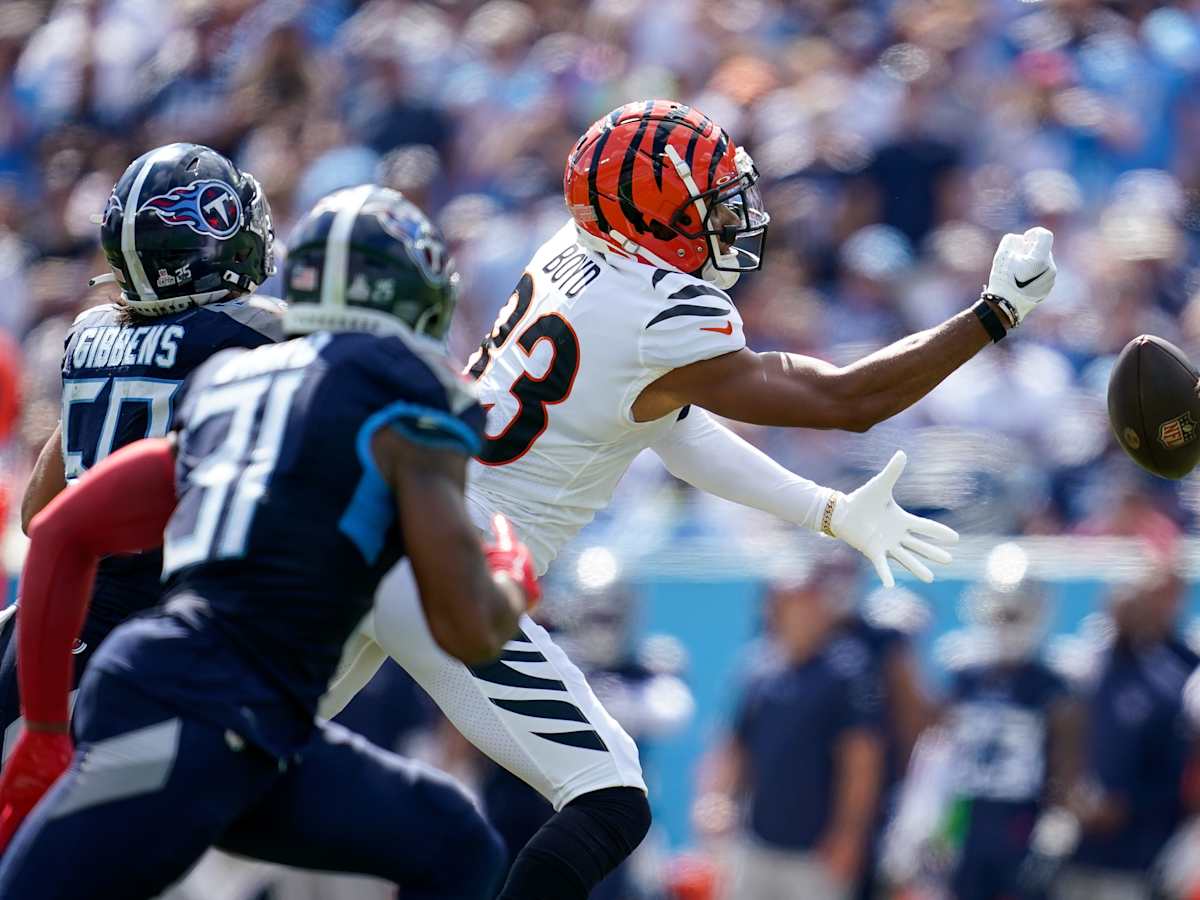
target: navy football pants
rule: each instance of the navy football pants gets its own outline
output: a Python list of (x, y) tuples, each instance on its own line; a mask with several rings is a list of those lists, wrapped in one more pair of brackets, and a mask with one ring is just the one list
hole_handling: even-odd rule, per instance
[(384, 751), (337, 725), (321, 725), (299, 761), (282, 768), (275, 758), (241, 741), (223, 729), (188, 717), (142, 693), (122, 679), (93, 670), (84, 678), (74, 716), (79, 741), (72, 765), (31, 814), (0, 863), (0, 897), (46, 900), (129, 900), (153, 897), (180, 878), (210, 845), (257, 859), (310, 869), (369, 874), (402, 885), (405, 900), (491, 898), (505, 859), (502, 843), (465, 794), (448, 776)]

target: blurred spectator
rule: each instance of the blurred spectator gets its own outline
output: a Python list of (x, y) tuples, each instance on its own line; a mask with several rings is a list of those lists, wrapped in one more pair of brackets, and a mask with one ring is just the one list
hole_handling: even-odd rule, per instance
[(868, 854), (884, 776), (885, 748), (881, 683), (869, 649), (850, 623), (856, 569), (847, 557), (837, 554), (819, 559), (801, 580), (773, 583), (767, 596), (769, 629), (774, 651), (757, 661), (737, 701), (732, 733), (712, 764), (711, 794), (699, 800), (698, 817), (710, 816), (713, 806), (746, 800), (745, 822), (727, 896), (741, 900), (787, 900), (799, 896), (817, 899), (851, 897), (868, 866)]
[[(754, 348), (795, 350), (841, 362), (960, 310), (977, 294), (999, 234), (1038, 222), (1055, 229), (1059, 279), (1052, 299), (1016, 335), (963, 368), (917, 406), (866, 436), (745, 428), (745, 435), (787, 465), (831, 486), (853, 486), (902, 446), (912, 459), (897, 498), (969, 533), (1070, 533), (1142, 537), (1164, 552), (1197, 526), (1200, 481), (1144, 481), (1110, 438), (1104, 400), (1108, 368), (1125, 342), (1144, 331), (1161, 334), (1200, 358), (1200, 9), (1195, 2), (896, 0), (773, 3), (762, 0), (459, 0), (4, 0), (0, 5), (0, 327), (23, 345), (25, 408), (3, 456), (3, 478), (17, 485), (57, 421), (62, 333), (78, 310), (110, 298), (85, 286), (103, 267), (92, 222), (123, 165), (152, 145), (183, 139), (211, 143), (261, 175), (282, 242), (301, 208), (332, 187), (373, 179), (406, 191), (436, 218), (454, 243), (464, 287), (451, 340), (462, 358), (488, 329), (536, 245), (564, 222), (561, 168), (582, 127), (621, 102), (658, 94), (697, 104), (755, 156), (773, 223), (765, 269), (741, 279), (734, 294)], [(878, 678), (879, 711), (846, 706), (818, 740), (796, 739), (778, 785), (781, 801), (818, 783), (822, 800), (776, 834), (786, 845), (834, 802), (811, 773), (833, 768), (830, 743), (884, 747), (883, 803), (927, 717), (908, 640), (871, 618), (830, 625), (816, 613), (807, 663), (764, 662), (762, 706), (789, 677), (847, 691), (866, 678), (831, 671), (831, 646), (859, 646)], [(592, 533), (647, 544), (647, 534), (711, 534), (721, 547), (768, 544), (779, 524), (692, 494), (645, 461), (635, 467)], [(1094, 748), (1103, 813), (1091, 823), (1095, 859), (1109, 864), (1108, 846), (1156, 842), (1159, 831), (1138, 831), (1162, 788), (1144, 760), (1125, 773), (1117, 745)], [(1149, 698), (1148, 723), (1127, 725), (1135, 734), (1166, 735), (1160, 678), (1176, 644), (1160, 641), (1135, 650), (1108, 650), (1103, 661), (1112, 702), (1107, 733), (1120, 734), (1122, 696)], [(609, 672), (607, 702), (653, 735), (654, 710), (640, 679)], [(810, 846), (870, 890), (867, 865), (822, 832)], [(395, 724), (365, 700), (358, 723), (392, 741)], [(499, 776), (488, 804), (520, 816)]]
[(932, 722), (937, 711), (923, 684), (916, 652), (910, 641), (928, 626), (929, 611), (919, 596), (904, 588), (881, 589), (874, 592), (847, 617), (842, 633), (857, 640), (867, 649), (875, 675), (879, 678), (884, 711), (882, 725), (885, 754), (884, 775), (878, 807), (866, 854), (866, 862), (857, 894), (863, 900), (876, 896), (879, 844), (912, 752), (920, 735)]
[[(1193, 101), (1200, 81), (1200, 13), (1193, 3), (1015, 2), (736, 3), (638, 0), (443, 2), (432, 0), (198, 0), (170, 5), (136, 0), (9, 0), (0, 10), (0, 326), (23, 340), (43, 321), (105, 298), (84, 290), (95, 263), (94, 215), (123, 163), (154, 144), (183, 139), (207, 142), (261, 173), (282, 238), (300, 208), (331, 188), (362, 180), (380, 180), (414, 194), (454, 239), (464, 285), (453, 342), (464, 357), (505, 301), (533, 247), (562, 222), (561, 167), (580, 130), (606, 109), (639, 96), (663, 95), (698, 104), (756, 156), (773, 222), (766, 267), (736, 288), (752, 344), (846, 359), (962, 308), (977, 292), (998, 234), (1039, 221), (1055, 228), (1059, 278), (1055, 296), (1014, 342), (986, 355), (888, 426), (889, 444), (921, 446), (950, 477), (908, 484), (906, 503), (938, 510), (962, 530), (1056, 531), (1096, 517), (1114, 472), (1129, 471), (1104, 422), (1103, 381), (1116, 351), (1135, 334), (1152, 330), (1200, 352), (1200, 116)], [(876, 462), (872, 442), (842, 435), (805, 436), (750, 432), (779, 459), (829, 484), (852, 484)], [(1187, 529), (1200, 505), (1200, 491), (1171, 484), (1166, 525)]]
[(1101, 661), (1099, 679), (1089, 699), (1089, 759), (1084, 783), (1072, 802), (1084, 826), (1083, 842), (1054, 896), (1067, 900), (1142, 900), (1154, 892), (1148, 871), (1185, 817), (1183, 782), (1194, 735), (1184, 707), (1183, 687), (1200, 660), (1179, 635), (1176, 627), (1183, 582), (1168, 564), (1148, 571), (1140, 583), (1117, 590), (1111, 599), (1111, 614), (1116, 627), (1115, 639)]
[[(1042, 896), (1064, 853), (1059, 847), (1041, 846), (1032, 854), (1033, 834), (1048, 831), (1063, 815), (1059, 811), (1080, 767), (1081, 711), (1063, 679), (1042, 659), (1041, 647), (1049, 615), (1045, 588), (1026, 579), (1023, 555), (1002, 576), (969, 589), (961, 605), (966, 628), (952, 644), (950, 690), (940, 724), (927, 734), (905, 790), (904, 803), (888, 834), (885, 869), (891, 882), (912, 887), (927, 878), (939, 879), (943, 867), (950, 891), (957, 900), (995, 900)], [(991, 561), (1018, 554), (1015, 545), (1003, 545), (992, 553)]]

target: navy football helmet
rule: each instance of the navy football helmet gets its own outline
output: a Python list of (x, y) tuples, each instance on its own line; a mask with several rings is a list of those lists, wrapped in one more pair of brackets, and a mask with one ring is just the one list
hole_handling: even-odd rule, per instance
[(459, 278), (441, 233), (417, 207), (397, 191), (372, 185), (364, 185), (327, 194), (295, 227), (290, 238), (284, 272), (284, 289), (288, 307), (284, 320), (285, 331), (293, 335), (323, 330), (339, 331), (394, 332), (399, 322), (416, 333), (440, 340), (448, 330), (457, 296)]
[(135, 160), (118, 180), (101, 217), (101, 244), (113, 272), (93, 279), (92, 284), (114, 282), (121, 287), (120, 302), (142, 315), (162, 315), (254, 290), (274, 271), (273, 242), (274, 236), (269, 207), (261, 186), (252, 175), (240, 171), (229, 159), (208, 147), (178, 142), (152, 150)]

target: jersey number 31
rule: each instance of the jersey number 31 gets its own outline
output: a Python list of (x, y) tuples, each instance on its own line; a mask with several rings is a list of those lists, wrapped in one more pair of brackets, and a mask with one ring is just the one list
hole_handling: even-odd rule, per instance
[[(516, 339), (516, 345), (526, 357), (531, 357), (540, 342), (549, 341), (552, 348), (551, 358), (544, 374), (537, 377), (523, 371), (508, 389), (518, 403), (518, 410), (500, 434), (487, 437), (478, 458), (485, 465), (499, 466), (514, 462), (523, 456), (548, 426), (549, 406), (563, 402), (570, 395), (580, 363), (580, 350), (577, 336), (565, 318), (557, 313), (547, 313), (534, 320)], [(529, 308), (534, 288), (532, 277), (525, 272), (511, 298), (512, 309), (509, 315), (498, 322), (482, 344), (468, 371), (471, 377), (478, 379), (485, 373), (495, 353), (504, 345)]]

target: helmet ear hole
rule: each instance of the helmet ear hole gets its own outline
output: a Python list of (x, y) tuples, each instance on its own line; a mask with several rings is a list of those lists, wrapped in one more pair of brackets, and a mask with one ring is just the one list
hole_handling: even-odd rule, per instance
[(648, 229), (655, 238), (665, 241), (669, 241), (678, 236), (677, 233), (667, 225), (655, 219), (651, 219), (648, 224)]

